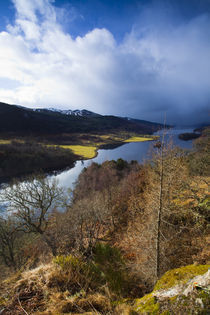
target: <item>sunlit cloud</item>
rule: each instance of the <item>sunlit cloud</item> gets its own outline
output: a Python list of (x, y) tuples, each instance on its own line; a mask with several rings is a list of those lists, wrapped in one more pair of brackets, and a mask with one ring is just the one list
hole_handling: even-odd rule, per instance
[(53, 1), (43, 0), (13, 0), (16, 13), (15, 21), (7, 26), (6, 30), (0, 32), (0, 101), (34, 107), (86, 108), (103, 114), (114, 114), (161, 121), (166, 112), (169, 121), (174, 122), (179, 119), (192, 121), (192, 116), (204, 120), (210, 101), (210, 82), (209, 78), (210, 68), (210, 15), (204, 14), (179, 23), (169, 23), (169, 17), (161, 10), (161, 24), (148, 23), (158, 13), (153, 10), (146, 8), (139, 17), (139, 23), (135, 23), (131, 32), (125, 36), (123, 41), (117, 42), (111, 32), (106, 29), (94, 29), (83, 36), (74, 38), (65, 29), (60, 21), (58, 9), (53, 5)]

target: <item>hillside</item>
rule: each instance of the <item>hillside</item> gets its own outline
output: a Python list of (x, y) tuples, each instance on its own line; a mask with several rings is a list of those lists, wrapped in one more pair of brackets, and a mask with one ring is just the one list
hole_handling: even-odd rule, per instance
[[(52, 262), (24, 272), (19, 275), (4, 282), (5, 288), (1, 297), (0, 310), (3, 315), (17, 314), (22, 315), (23, 309), (25, 314), (47, 315), (62, 314), (72, 314), (77, 315), (81, 314), (94, 315), (129, 315), (152, 314), (156, 315), (167, 314), (208, 314), (210, 302), (209, 288), (210, 282), (210, 265), (191, 265), (171, 270), (164, 274), (157, 283), (153, 291), (139, 299), (126, 299), (112, 303), (106, 295), (101, 293), (80, 291), (79, 294), (72, 294), (78, 281), (81, 281), (81, 275), (78, 271), (74, 270), (77, 274), (78, 280), (73, 273), (72, 279), (68, 278), (71, 274), (70, 270), (57, 258)], [(65, 291), (64, 290), (67, 280), (72, 287)], [(94, 282), (94, 279), (89, 279), (91, 286)], [(79, 263), (79, 259), (75, 259), (74, 263)], [(70, 262), (68, 268), (72, 268)], [(8, 297), (12, 298), (7, 301)]]
[(20, 106), (5, 104), (7, 103), (0, 103), (0, 133), (4, 135), (12, 134), (19, 135), (26, 135), (24, 134), (33, 135), (53, 134), (70, 133), (79, 133), (83, 132), (87, 133), (96, 132), (102, 132), (111, 130), (120, 131), (128, 131), (137, 132), (143, 134), (151, 134), (161, 128), (161, 124), (149, 122), (144, 120), (130, 119), (113, 116), (105, 116), (97, 114), (90, 115), (90, 112), (83, 110), (84, 115), (69, 114), (65, 114), (59, 111), (43, 109), (44, 110), (34, 110)]
[(104, 116), (85, 110), (61, 110), (52, 108), (48, 109), (31, 109), (21, 106), (0, 103), (0, 183), (15, 177), (19, 177), (36, 172), (49, 172), (57, 170), (61, 170), (68, 167), (73, 167), (75, 161), (79, 159), (87, 159), (95, 157), (99, 148), (108, 148), (121, 145), (126, 142), (133, 141), (144, 141), (155, 140), (156, 136), (148, 136), (162, 127), (162, 125), (150, 122), (112, 116)]
[[(114, 161), (107, 161), (101, 164), (93, 163), (81, 173), (72, 191), (67, 193), (53, 181), (43, 176), (30, 177), (22, 186), (16, 183), (0, 193), (0, 201), (8, 203), (8, 216), (0, 215), (0, 311), (2, 315), (25, 314), (47, 315), (62, 314), (132, 315), (137, 314), (207, 314), (209, 306), (209, 170), (209, 129), (205, 129), (200, 138), (196, 139), (193, 153), (181, 151), (167, 143), (153, 150), (153, 160), (141, 165), (134, 161), (128, 162), (121, 159)], [(157, 211), (161, 211), (160, 218)]]

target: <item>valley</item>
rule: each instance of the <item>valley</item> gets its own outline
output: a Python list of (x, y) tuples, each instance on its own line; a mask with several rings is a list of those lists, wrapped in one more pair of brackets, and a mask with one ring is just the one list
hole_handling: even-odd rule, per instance
[(46, 172), (50, 172), (73, 167), (76, 161), (81, 160), (93, 159), (96, 156), (99, 149), (116, 147), (128, 142), (139, 142), (152, 141), (157, 139), (157, 136), (147, 135), (139, 135), (129, 132), (124, 132), (120, 134), (115, 133), (105, 134), (91, 134), (87, 135), (83, 134), (66, 135), (54, 140), (53, 137), (38, 138), (32, 137), (27, 137), (0, 139), (0, 182), (15, 177), (19, 177), (41, 171)]
[(73, 167), (76, 161), (95, 158), (99, 149), (116, 147), (129, 142), (155, 141), (158, 137), (151, 134), (161, 128), (161, 124), (144, 121), (113, 116), (103, 116), (86, 110), (78, 111), (61, 111), (53, 109), (39, 109), (33, 110), (25, 107), (0, 103), (0, 182), (10, 179), (14, 177), (19, 177), (36, 172), (50, 172)]
[(210, 0), (118, 0), (0, 0), (0, 315), (161, 315), (210, 314), (210, 215), (210, 122), (209, 118), (210, 90), (209, 72), (210, 66)]
[[(166, 310), (184, 313), (186, 301), (182, 294), (173, 296), (175, 303), (171, 301), (165, 302), (168, 292), (162, 293), (162, 287), (173, 288), (178, 283), (170, 281), (178, 274), (180, 287), (184, 286), (185, 278), (194, 283), (198, 276), (201, 282), (206, 279), (208, 267), (207, 248), (207, 233), (209, 195), (207, 190), (209, 181), (208, 162), (209, 129), (204, 129), (200, 138), (196, 139), (194, 149), (192, 140), (182, 141), (178, 134), (190, 134), (192, 129), (183, 129), (169, 128), (164, 130), (162, 125), (145, 122), (127, 122), (125, 118), (103, 117), (106, 127), (98, 121), (102, 117), (88, 113), (88, 117), (81, 117), (77, 112), (72, 115), (48, 111), (43, 115), (53, 115), (54, 131), (47, 126), (40, 127), (39, 122), (44, 112), (28, 111), (34, 124), (29, 133), (25, 118), (13, 120), (15, 127), (10, 125), (0, 132), (0, 183), (12, 182), (1, 186), (0, 194), (0, 265), (2, 269), (1, 281), (0, 308), (8, 314), (14, 313), (21, 314), (20, 305), (28, 312), (40, 314), (44, 311), (54, 314), (73, 313), (81, 305), (82, 312), (96, 310), (98, 314), (134, 314), (149, 313), (160, 314)], [(196, 297), (202, 298), (202, 309), (208, 308), (208, 301), (191, 290), (187, 299), (187, 305), (196, 305)], [(162, 218), (158, 222), (158, 209), (162, 210)], [(24, 115), (28, 120), (27, 109), (23, 109)], [(44, 297), (43, 288), (48, 291), (48, 296)], [(77, 131), (73, 130), (77, 124), (81, 126)], [(30, 287), (31, 278), (35, 286)], [(97, 127), (92, 124), (94, 119), (97, 123)], [(161, 190), (161, 177), (163, 181)], [(157, 233), (158, 228), (161, 238)]]
[[(142, 165), (139, 148), (134, 152), (134, 145), (143, 145), (144, 153), (149, 141), (127, 143), (113, 150), (100, 150), (92, 164), (88, 165), (88, 161), (80, 162), (83, 167), (72, 188), (68, 179), (68, 174), (62, 173), (63, 181), (61, 187), (57, 181), (58, 177), (32, 176), (20, 184), (10, 185), (0, 192), (0, 199), (8, 204), (7, 212), (1, 212), (0, 229), (0, 253), (1, 279), (0, 310), (6, 314), (22, 314), (22, 308), (29, 314), (78, 314), (77, 309), (82, 310), (78, 313), (107, 314), (162, 314), (166, 313), (185, 314), (187, 310), (198, 310), (198, 314), (205, 314), (209, 306), (209, 295), (208, 291), (209, 279), (208, 222), (209, 194), (208, 190), (209, 178), (209, 129), (205, 129), (200, 138), (195, 141), (193, 150), (187, 151), (171, 145), (170, 137), (173, 131), (165, 138), (164, 145), (159, 148), (152, 146), (152, 158)], [(97, 160), (102, 152), (117, 152), (122, 156), (123, 148), (128, 153), (138, 153), (139, 163), (131, 158), (122, 159), (112, 156), (105, 160)], [(175, 140), (180, 141), (177, 136), (181, 130), (174, 130)], [(162, 217), (158, 219), (158, 209), (161, 209)], [(57, 148), (44, 145), (47, 150)], [(196, 304), (199, 298), (203, 304)], [(190, 143), (183, 141), (183, 146)], [(158, 239), (158, 229), (161, 235)], [(75, 172), (74, 167), (70, 171)]]

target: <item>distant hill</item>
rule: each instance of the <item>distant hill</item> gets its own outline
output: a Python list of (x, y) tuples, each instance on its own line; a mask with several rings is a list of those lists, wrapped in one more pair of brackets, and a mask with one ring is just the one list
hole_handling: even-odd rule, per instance
[(142, 120), (120, 117), (108, 115), (104, 116), (85, 110), (64, 110), (64, 111), (57, 109), (32, 109), (17, 105), (11, 105), (0, 102), (0, 134), (10, 134), (25, 135), (26, 133), (29, 135), (55, 134), (66, 133), (78, 133), (82, 132), (86, 133), (97, 132), (102, 132), (111, 130), (120, 131), (131, 131), (143, 134), (151, 134), (164, 126), (160, 124)]
[(42, 113), (50, 112), (54, 112), (66, 115), (76, 116), (87, 117), (96, 117), (103, 116), (94, 112), (83, 109), (84, 110), (74, 110), (68, 109), (70, 110), (64, 110), (53, 108), (37, 108), (32, 110)]

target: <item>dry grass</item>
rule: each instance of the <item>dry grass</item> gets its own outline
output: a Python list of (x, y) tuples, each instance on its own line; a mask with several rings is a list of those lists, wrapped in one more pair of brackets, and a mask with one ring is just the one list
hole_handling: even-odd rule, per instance
[(15, 286), (13, 282), (10, 299), (7, 302), (5, 314), (23, 314), (23, 310), (29, 314), (44, 315), (67, 314), (83, 314), (87, 312), (91, 314), (112, 314), (112, 307), (109, 296), (103, 293), (100, 293), (89, 290), (85, 291), (77, 281), (73, 274), (69, 274), (65, 272), (59, 267), (52, 263), (41, 265), (35, 269), (26, 271), (21, 274), (21, 279), (17, 280)]
[(112, 308), (110, 302), (108, 298), (98, 293), (85, 295), (84, 297), (76, 296), (68, 296), (66, 292), (61, 295), (54, 295), (51, 305), (48, 309), (51, 313), (52, 314), (63, 314), (68, 313), (73, 314), (77, 313), (78, 314), (82, 314), (87, 312), (91, 312), (91, 314), (110, 314)]
[(114, 314), (117, 315), (134, 315), (135, 313), (133, 311), (132, 307), (126, 304), (127, 303), (121, 303), (123, 304), (119, 304), (115, 309)]

